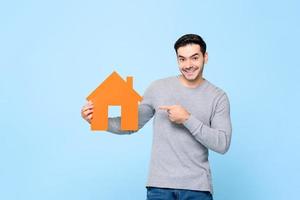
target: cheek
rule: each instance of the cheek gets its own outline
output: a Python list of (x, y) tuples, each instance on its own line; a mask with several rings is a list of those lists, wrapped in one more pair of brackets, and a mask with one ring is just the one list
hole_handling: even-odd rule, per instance
[(203, 60), (201, 61), (197, 61), (199, 62), (195, 63), (196, 66), (201, 69), (204, 65), (204, 61)]
[(182, 64), (178, 63), (180, 64), (178, 65), (180, 70), (182, 70), (184, 67), (185, 66), (181, 63)]
[(199, 67), (201, 67), (204, 61), (201, 59), (200, 59), (196, 61), (195, 60), (194, 64)]

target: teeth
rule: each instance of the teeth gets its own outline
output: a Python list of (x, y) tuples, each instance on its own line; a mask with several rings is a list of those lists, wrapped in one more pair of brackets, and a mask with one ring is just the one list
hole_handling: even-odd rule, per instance
[(187, 69), (183, 71), (189, 72), (192, 72), (196, 70), (193, 69)]
[(195, 71), (193, 70), (187, 70), (186, 72), (190, 73)]

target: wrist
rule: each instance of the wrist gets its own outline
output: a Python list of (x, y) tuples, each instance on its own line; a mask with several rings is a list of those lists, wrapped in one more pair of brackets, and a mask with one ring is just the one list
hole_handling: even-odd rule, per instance
[(190, 113), (187, 113), (183, 119), (183, 122), (182, 123), (186, 122), (189, 118), (190, 117)]

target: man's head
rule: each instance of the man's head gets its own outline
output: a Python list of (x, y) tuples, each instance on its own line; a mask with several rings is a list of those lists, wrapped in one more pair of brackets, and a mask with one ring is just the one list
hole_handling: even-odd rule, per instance
[(206, 50), (206, 44), (202, 38), (198, 35), (194, 34), (186, 34), (188, 35), (184, 35), (178, 39), (174, 45), (174, 48), (176, 52), (178, 64), (179, 64), (179, 69), (183, 76), (187, 81), (192, 82), (196, 81), (200, 78), (202, 77), (202, 76), (204, 65), (207, 61), (208, 60), (208, 56)]

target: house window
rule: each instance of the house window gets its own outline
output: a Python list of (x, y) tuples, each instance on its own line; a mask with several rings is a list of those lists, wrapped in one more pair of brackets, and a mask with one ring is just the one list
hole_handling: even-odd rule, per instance
[(113, 106), (109, 105), (108, 108), (108, 116), (111, 117), (117, 117), (121, 116), (121, 106)]

